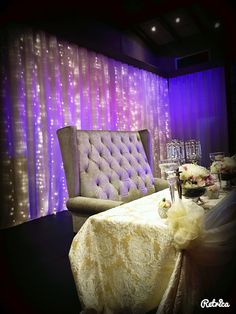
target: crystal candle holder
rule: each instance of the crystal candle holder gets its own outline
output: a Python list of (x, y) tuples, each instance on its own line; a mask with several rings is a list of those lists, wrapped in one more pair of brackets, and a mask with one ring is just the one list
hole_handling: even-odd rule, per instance
[(202, 155), (201, 150), (201, 145), (199, 140), (191, 139), (192, 140), (185, 141), (185, 146), (186, 158), (187, 162), (192, 162), (199, 163), (201, 159)]
[(167, 142), (167, 158), (172, 160), (179, 161), (182, 163), (186, 162), (185, 161), (185, 156), (184, 141), (176, 139), (172, 139), (171, 141)]

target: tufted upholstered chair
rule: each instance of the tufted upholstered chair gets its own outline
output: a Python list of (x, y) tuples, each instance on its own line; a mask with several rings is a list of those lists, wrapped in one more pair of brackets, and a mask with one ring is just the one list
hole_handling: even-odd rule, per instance
[(125, 202), (128, 202), (167, 187), (166, 181), (157, 178), (153, 178), (152, 171), (152, 158), (150, 136), (148, 130), (144, 130), (135, 132), (131, 131), (93, 131), (79, 130), (74, 126), (70, 126), (59, 129), (57, 132), (61, 150), (67, 185), (69, 197), (66, 205), (72, 215), (74, 232), (77, 232), (84, 222), (89, 216), (120, 205)]

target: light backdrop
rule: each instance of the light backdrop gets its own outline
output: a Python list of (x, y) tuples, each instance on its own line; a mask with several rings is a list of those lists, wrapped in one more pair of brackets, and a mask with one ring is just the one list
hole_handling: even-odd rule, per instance
[(147, 128), (151, 131), (154, 156), (154, 174), (159, 173), (158, 160), (165, 157), (166, 152), (165, 143), (170, 138), (168, 92), (168, 84), (167, 80), (152, 73), (122, 63), (80, 47), (60, 41), (42, 32), (27, 31), (11, 33), (2, 44), (1, 55), (2, 110), (1, 115), (1, 166), (2, 174), (1, 187), (2, 195), (0, 215), (0, 227), (7, 227), (29, 220), (64, 210), (67, 197), (66, 185), (59, 147), (56, 134), (57, 129), (67, 125), (75, 125), (80, 129), (133, 130)]

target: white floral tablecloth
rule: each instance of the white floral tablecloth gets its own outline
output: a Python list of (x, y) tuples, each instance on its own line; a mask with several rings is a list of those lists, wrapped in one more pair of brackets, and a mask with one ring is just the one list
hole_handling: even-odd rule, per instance
[(168, 189), (145, 197), (90, 217), (82, 227), (73, 240), (69, 255), (71, 267), (80, 300), (84, 309), (94, 309), (99, 313), (137, 313), (146, 313), (158, 306), (169, 283), (179, 253), (174, 246), (165, 219), (161, 219), (158, 213), (158, 202), (164, 197), (170, 199)]

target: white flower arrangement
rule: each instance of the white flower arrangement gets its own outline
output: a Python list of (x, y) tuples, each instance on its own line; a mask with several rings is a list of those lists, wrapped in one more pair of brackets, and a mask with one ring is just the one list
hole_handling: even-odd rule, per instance
[(211, 164), (210, 168), (210, 172), (213, 174), (215, 174), (220, 173), (223, 167), (223, 162), (221, 161), (215, 161)]
[(158, 211), (161, 218), (167, 218), (167, 212), (171, 206), (171, 202), (170, 201), (165, 199), (164, 197), (158, 204)]
[(219, 161), (214, 161), (211, 166), (210, 169), (211, 173), (232, 173), (236, 172), (236, 160), (233, 155), (232, 157), (224, 157), (223, 160)]
[(171, 207), (171, 203), (168, 199), (167, 201), (166, 198), (163, 198), (158, 204), (158, 207), (161, 208), (169, 209)]
[(179, 167), (180, 175), (180, 179), (182, 182), (182, 187), (186, 189), (186, 188), (203, 187), (214, 184), (214, 180), (213, 177), (208, 170), (204, 167), (194, 164), (192, 164), (188, 163), (190, 164), (185, 164)]

